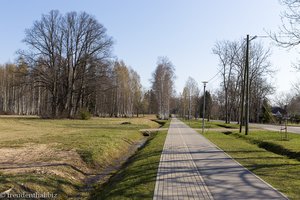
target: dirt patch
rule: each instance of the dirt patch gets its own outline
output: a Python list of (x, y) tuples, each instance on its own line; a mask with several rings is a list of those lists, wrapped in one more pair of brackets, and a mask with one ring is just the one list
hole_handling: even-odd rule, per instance
[[(48, 144), (27, 144), (26, 146), (17, 148), (0, 148), (0, 172), (7, 174), (8, 173), (28, 173), (47, 174), (56, 175), (73, 180), (75, 179), (80, 180), (84, 179), (85, 175), (92, 172), (92, 170), (86, 166), (86, 165), (75, 150), (60, 150), (55, 148), (55, 144), (50, 145)], [(71, 168), (73, 170), (62, 170), (63, 167), (67, 168)], [(75, 171), (75, 174), (73, 173), (70, 171)]]
[[(84, 196), (92, 190), (95, 183), (105, 183), (113, 173), (120, 169), (127, 159), (135, 153), (138, 148), (145, 144), (147, 137), (144, 138), (144, 139), (136, 143), (131, 144), (131, 146), (122, 156), (122, 157), (114, 161), (113, 164), (100, 171), (89, 167), (87, 163), (83, 161), (81, 157), (76, 150), (62, 150), (56, 147), (58, 144), (27, 144), (22, 147), (6, 148), (0, 148), (0, 174), (9, 175), (13, 175), (20, 174), (24, 175), (36, 174), (44, 176), (52, 175), (57, 176), (70, 181), (72, 183), (79, 183), (82, 187), (76, 189), (79, 196), (82, 195)], [(31, 191), (31, 188), (24, 189), (22, 184), (27, 182), (20, 183), (12, 183), (14, 186), (13, 192), (20, 191)], [(37, 181), (36, 185), (39, 184)]]
[[(111, 176), (114, 173), (121, 168), (128, 158), (134, 154), (138, 148), (141, 148), (145, 143), (148, 137), (145, 137), (137, 143), (132, 143), (130, 146), (122, 156), (114, 161), (111, 165), (103, 169), (101, 169), (91, 167), (86, 163), (75, 149), (69, 150), (64, 150), (57, 148), (57, 144), (27, 144), (22, 147), (4, 148), (0, 148), (0, 173), (9, 177), (15, 177), (19, 175), (23, 176), (36, 175), (39, 177), (48, 177), (62, 178), (63, 182), (59, 182), (59, 188), (57, 184), (48, 185), (47, 182), (23, 179), (22, 181), (14, 180), (5, 183), (0, 189), (0, 193), (6, 191), (10, 190), (11, 193), (17, 193), (28, 192), (32, 193), (39, 190), (44, 191), (55, 190), (59, 189), (61, 195), (61, 191), (67, 199), (85, 199), (89, 196), (90, 191), (94, 189), (95, 184), (100, 185), (106, 182)], [(68, 179), (69, 183), (63, 181)], [(62, 188), (66, 185), (66, 189)]]

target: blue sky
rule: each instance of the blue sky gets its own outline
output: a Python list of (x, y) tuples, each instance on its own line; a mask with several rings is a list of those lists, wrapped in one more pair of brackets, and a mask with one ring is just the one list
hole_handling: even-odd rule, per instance
[[(281, 22), (279, 15), (284, 9), (277, 0), (171, 0), (84, 0), (53, 0), (49, 1), (35, 0), (2, 0), (0, 10), (0, 64), (10, 61), (14, 62), (16, 50), (26, 48), (21, 41), (24, 37), (24, 30), (31, 27), (34, 20), (38, 20), (43, 13), (48, 13), (51, 9), (56, 9), (63, 13), (70, 11), (84, 11), (95, 16), (107, 29), (108, 35), (112, 36), (115, 42), (113, 53), (118, 58), (123, 60), (140, 74), (144, 87), (150, 87), (151, 74), (155, 70), (157, 58), (161, 56), (167, 56), (176, 67), (176, 89), (180, 93), (189, 75), (201, 85), (201, 81), (211, 79), (218, 71), (218, 58), (212, 54), (212, 48), (217, 40), (238, 40), (248, 35), (266, 35), (265, 30), (276, 31)], [(298, 75), (291, 67), (291, 63), (296, 61), (297, 54), (293, 51), (287, 51), (272, 45), (270, 41), (260, 39), (266, 45), (271, 45), (273, 53), (271, 60), (274, 68), (278, 70), (277, 75), (270, 80), (278, 87), (277, 92), (288, 91), (291, 87), (291, 83), (296, 81)], [(208, 83), (208, 89), (213, 90), (217, 88), (219, 79), (215, 78), (212, 83)]]

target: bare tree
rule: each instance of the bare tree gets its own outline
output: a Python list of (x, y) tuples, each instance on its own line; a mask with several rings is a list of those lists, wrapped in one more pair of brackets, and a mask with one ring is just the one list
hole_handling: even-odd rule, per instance
[(277, 43), (279, 45), (286, 48), (289, 48), (297, 46), (300, 44), (300, 25), (299, 21), (300, 17), (300, 0), (280, 0), (281, 4), (286, 7), (286, 11), (281, 14), (281, 18), (282, 24), (280, 28), (279, 29), (278, 33), (270, 33), (271, 38), (275, 40)]
[(95, 18), (84, 12), (82, 13), (70, 12), (63, 16), (57, 11), (50, 11), (49, 15), (42, 15), (41, 20), (35, 21), (33, 27), (26, 30), (26, 35), (24, 41), (30, 49), (26, 51), (20, 51), (20, 53), (32, 67), (32, 73), (36, 76), (35, 83), (44, 89), (51, 95), (51, 107), (52, 117), (56, 117), (64, 113), (73, 118), (79, 108), (84, 104), (84, 100), (91, 75), (95, 68), (99, 66), (104, 59), (109, 57), (112, 40), (106, 34), (106, 30)]
[[(223, 77), (222, 85), (224, 89), (225, 107), (225, 123), (230, 123), (230, 103), (231, 103), (229, 94), (230, 86), (233, 83), (237, 83), (237, 79), (233, 81), (234, 77), (234, 72), (236, 65), (235, 66), (236, 60), (236, 54), (237, 56), (239, 49), (240, 51), (239, 45), (240, 44), (236, 42), (224, 41), (220, 41), (222, 42), (217, 42), (213, 49), (213, 53), (218, 56), (219, 60), (220, 71), (222, 72), (222, 79)], [(241, 76), (236, 76), (239, 77)]]
[[(218, 42), (213, 49), (213, 52), (218, 56), (220, 63), (220, 69), (222, 77), (222, 90), (219, 91), (219, 98), (225, 98), (218, 101), (221, 102), (220, 108), (224, 113), (222, 116), (228, 124), (232, 120), (241, 121), (240, 114), (243, 107), (241, 97), (244, 93), (243, 86), (245, 61), (244, 41), (239, 42), (234, 42), (226, 41)], [(272, 76), (275, 71), (273, 70), (269, 61), (270, 53), (270, 49), (266, 49), (259, 43), (252, 41), (249, 58), (250, 62), (249, 71), (250, 104), (251, 109), (250, 114), (252, 121), (258, 121), (262, 101), (265, 97), (273, 92), (273, 88), (268, 81), (268, 77)]]
[(160, 58), (159, 58), (157, 63), (157, 67), (155, 71), (152, 76), (152, 88), (156, 97), (158, 104), (158, 112), (159, 118), (165, 119), (169, 117), (170, 111), (170, 101), (172, 94), (173, 96), (174, 78), (175, 80), (174, 70), (175, 70), (173, 65), (169, 60), (168, 58), (164, 57)]
[[(299, 46), (300, 42), (300, 20), (299, 22), (300, 16), (300, 0), (280, 0), (281, 4), (287, 9), (281, 15), (281, 25), (277, 33), (271, 32), (269, 32), (269, 36), (275, 41), (278, 46), (289, 49), (295, 48)], [(292, 65), (296, 70), (300, 71), (300, 60), (299, 59)]]
[(114, 116), (124, 116), (126, 117), (133, 116), (134, 112), (138, 116), (142, 106), (142, 87), (140, 82), (140, 78), (136, 71), (127, 66), (123, 61), (116, 61), (114, 65), (113, 72), (113, 78), (115, 87), (113, 97), (114, 95)]
[(183, 94), (187, 93), (188, 103), (188, 120), (193, 114), (195, 118), (196, 117), (197, 111), (197, 98), (199, 94), (199, 90), (197, 82), (191, 77), (188, 77), (188, 78), (185, 85), (186, 93), (184, 90)]
[[(280, 108), (284, 108), (287, 104), (287, 110), (289, 115), (295, 116), (299, 116), (298, 117), (299, 120), (300, 112), (300, 96), (298, 95), (296, 95), (289, 99), (289, 102), (282, 107)], [(299, 124), (299, 121), (298, 122)]]
[(142, 86), (140, 82), (140, 77), (137, 72), (132, 69), (130, 69), (130, 87), (132, 99), (132, 103), (133, 109), (132, 107), (133, 113), (135, 112), (137, 117), (138, 117), (142, 109)]
[(190, 105), (189, 107), (190, 100), (189, 91), (187, 87), (185, 87), (184, 86), (183, 91), (180, 95), (180, 113), (181, 117), (185, 118), (189, 115), (190, 111)]
[(298, 95), (294, 95), (292, 93), (282, 92), (278, 94), (277, 94), (273, 100), (275, 105), (280, 107), (283, 108), (290, 103), (291, 99), (295, 98), (293, 97)]

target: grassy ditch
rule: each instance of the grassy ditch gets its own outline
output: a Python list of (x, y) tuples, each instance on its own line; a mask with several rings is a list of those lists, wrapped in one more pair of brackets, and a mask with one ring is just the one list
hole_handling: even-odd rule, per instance
[[(260, 132), (252, 132), (248, 135), (246, 140), (244, 136), (233, 134), (225, 134), (218, 132), (208, 132), (204, 133), (205, 138), (206, 137), (244, 166), (263, 179), (285, 194), (291, 199), (300, 199), (299, 186), (300, 188), (300, 162), (294, 159), (291, 159), (285, 156), (274, 153), (267, 150), (263, 148), (260, 148), (258, 144), (252, 141), (253, 138), (257, 138), (254, 140), (262, 140), (263, 137), (266, 143), (266, 139), (269, 143), (272, 139), (278, 138), (274, 133), (270, 133), (266, 131)], [(275, 140), (274, 145), (277, 144), (277, 145), (283, 142), (289, 142), (287, 141), (283, 141)], [(288, 146), (292, 149), (296, 148), (291, 144), (295, 142), (291, 142)]]
[(171, 120), (163, 120), (157, 119), (153, 119), (151, 120), (159, 124), (160, 124), (160, 128), (168, 128), (170, 124)]
[(19, 193), (26, 192), (30, 193), (39, 192), (39, 193), (48, 192), (58, 194), (58, 199), (86, 198), (88, 195), (84, 188), (88, 177), (94, 174), (100, 174), (106, 169), (119, 163), (121, 158), (130, 152), (131, 148), (141, 141), (144, 137), (138, 130), (145, 129), (157, 128), (161, 125), (146, 118), (93, 118), (89, 120), (70, 120), (66, 119), (54, 120), (48, 120), (31, 117), (22, 117), (0, 116), (0, 193), (12, 187), (12, 193)]
[(282, 140), (281, 137), (280, 133), (272, 131), (268, 131), (262, 130), (263, 131), (258, 131), (252, 132), (248, 135), (246, 136), (242, 134), (240, 134), (236, 132), (228, 133), (230, 135), (234, 136), (234, 137), (242, 139), (248, 142), (256, 145), (261, 148), (263, 148), (267, 150), (277, 154), (286, 156), (293, 159), (298, 159), (296, 160), (300, 161), (300, 135), (291, 133), (289, 133), (289, 140)]
[(147, 141), (146, 145), (131, 158), (118, 173), (114, 176), (104, 185), (102, 187), (95, 190), (90, 199), (144, 199), (152, 199), (154, 191), (157, 172), (158, 167), (162, 150), (167, 133), (167, 131), (160, 131), (151, 135), (151, 138)]

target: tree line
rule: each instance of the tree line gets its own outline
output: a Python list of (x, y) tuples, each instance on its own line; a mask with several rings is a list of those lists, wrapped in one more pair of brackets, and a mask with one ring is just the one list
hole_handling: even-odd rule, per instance
[[(0, 65), (0, 114), (6, 114), (29, 115), (38, 115), (44, 118), (73, 118), (83, 111), (89, 112), (95, 116), (106, 117), (130, 117), (141, 114), (156, 114), (161, 118), (168, 118), (170, 114), (170, 105), (174, 96), (173, 79), (174, 81), (174, 68), (171, 62), (166, 58), (160, 58), (157, 64), (157, 68), (153, 73), (152, 88), (146, 91), (141, 84), (138, 73), (122, 61), (112, 60), (89, 66), (89, 72), (84, 75), (85, 82), (77, 82), (83, 85), (75, 85), (73, 93), (73, 98), (71, 102), (71, 106), (68, 106), (67, 95), (63, 82), (69, 77), (61, 76), (57, 82), (51, 84), (55, 85), (59, 84), (57, 97), (53, 94), (52, 87), (49, 88), (41, 82), (43, 75), (35, 71), (37, 66), (32, 67), (23, 59), (19, 59), (17, 63), (13, 63)], [(45, 72), (44, 75), (50, 75)]]
[[(57, 118), (62, 117), (73, 118), (82, 112), (88, 112), (96, 116), (129, 117), (143, 113), (157, 114), (159, 118), (166, 119), (173, 113), (189, 118), (194, 117), (199, 118), (202, 114), (203, 97), (206, 99), (206, 117), (223, 119), (227, 122), (234, 120), (239, 120), (241, 90), (242, 86), (242, 77), (244, 65), (244, 56), (243, 41), (218, 41), (213, 49), (213, 53), (218, 56), (220, 63), (219, 67), (222, 77), (222, 85), (216, 94), (206, 93), (201, 95), (196, 81), (190, 77), (187, 81), (182, 93), (178, 96), (174, 88), (175, 68), (171, 61), (165, 57), (159, 57), (156, 68), (152, 75), (152, 87), (147, 91), (143, 90), (138, 73), (122, 61), (112, 59), (111, 51), (113, 44), (112, 38), (107, 35), (105, 27), (92, 16), (84, 12), (71, 12), (64, 14), (54, 10), (42, 16), (40, 20), (35, 21), (32, 27), (26, 30), (23, 42), (27, 45), (28, 49), (19, 51), (16, 63), (2, 65), (0, 69), (0, 112), (9, 114), (32, 115), (37, 115), (47, 118)], [(252, 118), (257, 121), (262, 99), (272, 91), (272, 87), (266, 80), (266, 75), (272, 72), (268, 61), (269, 51), (264, 49), (261, 44), (253, 44), (251, 50), (251, 69), (250, 78)]]
[[(160, 119), (168, 118), (173, 113), (189, 119), (201, 117), (204, 97), (206, 104), (206, 118), (221, 119), (228, 123), (232, 121), (242, 121), (243, 105), (245, 66), (245, 40), (230, 41), (226, 40), (216, 42), (212, 50), (219, 62), (218, 68), (221, 81), (220, 87), (214, 91), (207, 91), (204, 95), (194, 79), (189, 77), (182, 92), (177, 95), (174, 87), (175, 75), (175, 66), (167, 57), (159, 57), (151, 81), (152, 87), (146, 91), (141, 84), (140, 77), (137, 72), (121, 60), (114, 59), (112, 55), (113, 39), (107, 35), (105, 27), (92, 16), (84, 12), (71, 12), (63, 14), (55, 10), (43, 15), (39, 20), (34, 22), (32, 27), (26, 30), (23, 42), (27, 45), (27, 49), (18, 51), (18, 58), (16, 62), (0, 65), (0, 113), (5, 114), (36, 115), (48, 118), (75, 118), (82, 112), (88, 112), (95, 116), (126, 117), (142, 114), (156, 114)], [(268, 96), (274, 92), (274, 88), (267, 77), (271, 76), (274, 72), (269, 61), (271, 51), (258, 42), (252, 40), (249, 54), (250, 68), (249, 76), (250, 94), (250, 121), (258, 122), (263, 120), (265, 107), (269, 107)], [(275, 34), (274, 39), (278, 39)]]
[(27, 45), (28, 49), (19, 51), (16, 63), (5, 64), (0, 66), (0, 113), (26, 115), (37, 115), (47, 118), (74, 118), (81, 112), (89, 112), (96, 116), (103, 116), (128, 117), (142, 113), (158, 113), (163, 119), (169, 115), (170, 105), (169, 99), (173, 92), (174, 67), (167, 58), (159, 58), (156, 70), (153, 74), (152, 89), (144, 92), (138, 73), (122, 61), (112, 59), (111, 51), (113, 43), (112, 38), (107, 35), (105, 27), (92, 16), (84, 12), (70, 12), (63, 15), (58, 11), (54, 10), (42, 16), (40, 20), (35, 21), (32, 27), (26, 30), (23, 42)]
[[(213, 53), (219, 58), (219, 69), (222, 77), (221, 88), (217, 93), (220, 103), (220, 110), (223, 115), (222, 118), (228, 123), (231, 121), (242, 121), (241, 117), (243, 112), (243, 104), (242, 100), (246, 92), (244, 81), (246, 77), (245, 74), (245, 60), (246, 56), (245, 45), (245, 39), (238, 41), (218, 41), (213, 48)], [(261, 109), (263, 105), (262, 103), (265, 98), (266, 100), (268, 96), (274, 93), (274, 89), (268, 77), (270, 77), (274, 74), (274, 70), (273, 70), (269, 60), (270, 56), (270, 49), (265, 49), (262, 44), (254, 41), (251, 41), (249, 53), (249, 93), (250, 121), (255, 122), (259, 122), (261, 117)]]

